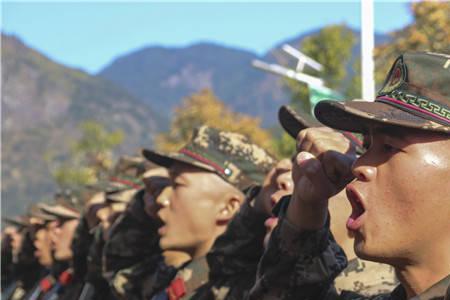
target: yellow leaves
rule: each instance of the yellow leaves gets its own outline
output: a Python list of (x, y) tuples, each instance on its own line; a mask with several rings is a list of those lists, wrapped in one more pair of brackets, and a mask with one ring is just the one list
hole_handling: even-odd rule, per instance
[(376, 66), (376, 79), (379, 84), (383, 81), (389, 67), (397, 56), (406, 51), (426, 51), (450, 53), (450, 17), (450, 3), (445, 1), (424, 1), (422, 2), (416, 2), (412, 3), (411, 8), (414, 18), (414, 22), (406, 27), (392, 34), (393, 39), (392, 42), (380, 46), (375, 49)]
[(234, 112), (230, 109), (208, 89), (205, 89), (184, 99), (181, 105), (175, 109), (174, 115), (169, 132), (158, 135), (155, 140), (157, 149), (161, 151), (176, 151), (188, 142), (194, 128), (202, 125), (206, 125), (225, 130), (240, 133), (246, 135), (255, 143), (268, 150), (272, 149), (272, 137), (269, 132), (260, 127), (261, 120), (244, 114)]

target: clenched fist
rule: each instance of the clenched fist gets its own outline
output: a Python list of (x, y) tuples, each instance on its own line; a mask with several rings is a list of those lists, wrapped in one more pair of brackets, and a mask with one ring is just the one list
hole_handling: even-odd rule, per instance
[(350, 142), (342, 134), (327, 127), (321, 127), (319, 128), (310, 128), (303, 130), (298, 134), (297, 141), (297, 153), (293, 160), (293, 165), (292, 174), (294, 185), (294, 191), (292, 199), (288, 209), (287, 216), (288, 220), (300, 230), (312, 230), (322, 228), (327, 218), (328, 199), (335, 195), (345, 187), (353, 178), (351, 167), (356, 157), (356, 151)]

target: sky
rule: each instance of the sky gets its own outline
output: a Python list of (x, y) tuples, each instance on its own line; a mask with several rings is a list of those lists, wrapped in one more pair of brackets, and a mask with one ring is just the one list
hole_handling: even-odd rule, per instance
[[(355, 1), (308, 1), (269, 2), (265, 1), (229, 2), (189, 2), (185, 1), (173, 2), (119, 2), (109, 1), (89, 2), (85, 1), (69, 2), (60, 1), (56, 2), (17, 1), (2, 1), (2, 11), (1, 28), (2, 32), (17, 36), (29, 46), (43, 53), (57, 62), (95, 74), (118, 57), (147, 46), (183, 47), (199, 42), (209, 41), (231, 47), (248, 50), (262, 55), (280, 42), (298, 35), (327, 25), (345, 23), (355, 29), (360, 29), (360, 3)], [(375, 32), (386, 33), (402, 28), (412, 21), (409, 6), (406, 1), (375, 1)]]

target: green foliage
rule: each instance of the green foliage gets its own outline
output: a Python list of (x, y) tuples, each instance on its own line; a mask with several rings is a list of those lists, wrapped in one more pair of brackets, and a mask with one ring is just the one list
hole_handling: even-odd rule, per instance
[(289, 158), (293, 156), (296, 152), (296, 144), (295, 139), (294, 139), (289, 135), (285, 132), (284, 131), (279, 139), (274, 139), (274, 147), (278, 157), (281, 158)]
[(224, 105), (222, 101), (216, 97), (212, 91), (205, 89), (184, 99), (183, 103), (176, 109), (171, 123), (170, 130), (157, 136), (156, 143), (157, 148), (163, 151), (176, 151), (189, 141), (194, 128), (201, 125), (208, 125), (220, 129), (241, 133), (249, 137), (255, 143), (270, 151), (273, 146), (273, 142), (271, 134), (260, 127), (260, 119), (243, 114), (234, 112)]
[[(325, 82), (326, 86), (334, 90), (341, 92), (345, 90), (345, 81), (347, 74), (346, 67), (352, 56), (352, 48), (355, 42), (355, 38), (351, 30), (344, 25), (333, 25), (322, 28), (317, 34), (305, 38), (300, 46), (301, 51), (323, 65), (324, 69), (319, 73), (307, 67), (302, 72), (322, 78)], [(284, 83), (291, 93), (291, 104), (295, 109), (309, 112), (311, 109), (309, 101), (309, 92), (306, 84), (290, 79), (285, 79)], [(356, 90), (356, 88), (351, 86), (346, 89), (352, 88)]]
[(120, 130), (110, 132), (105, 129), (102, 124), (92, 121), (85, 121), (79, 125), (81, 133), (81, 137), (72, 144), (70, 157), (56, 168), (52, 173), (54, 179), (61, 189), (70, 189), (76, 192), (81, 191), (86, 185), (95, 183), (106, 176), (110, 170), (112, 165), (112, 152), (114, 148), (121, 144), (124, 138), (124, 133)]
[(375, 49), (376, 76), (376, 80), (379, 85), (383, 83), (387, 73), (395, 58), (406, 51), (426, 51), (450, 53), (450, 3), (447, 1), (424, 1), (420, 2), (412, 2), (411, 9), (414, 19), (412, 23), (404, 28), (391, 34), (393, 38), (391, 43), (381, 45)]
[(362, 83), (361, 74), (361, 61), (359, 60), (355, 60), (353, 67), (355, 73), (350, 80), (350, 81), (345, 92), (346, 97), (349, 99), (361, 99), (362, 95), (361, 87)]
[(324, 79), (327, 87), (337, 90), (342, 87), (342, 83), (346, 77), (346, 66), (350, 59), (352, 54), (351, 50), (355, 41), (352, 31), (344, 25), (332, 25), (323, 28), (315, 35), (305, 38), (302, 44), (302, 52), (316, 60), (323, 65), (324, 69), (320, 72), (320, 77)]

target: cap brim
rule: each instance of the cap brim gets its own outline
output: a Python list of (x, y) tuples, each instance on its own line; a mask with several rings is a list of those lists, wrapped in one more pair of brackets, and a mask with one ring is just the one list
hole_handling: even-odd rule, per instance
[(79, 213), (72, 210), (61, 205), (50, 205), (42, 204), (41, 203), (40, 208), (44, 213), (55, 216), (55, 217), (65, 219), (78, 219), (80, 215)]
[(7, 224), (12, 225), (18, 227), (25, 227), (29, 225), (29, 224), (25, 219), (19, 218), (13, 218), (5, 217), (1, 219)]
[(414, 115), (387, 104), (380, 102), (375, 102), (361, 101), (357, 100), (344, 102), (339, 102), (331, 100), (325, 100), (318, 103), (315, 108), (315, 115), (318, 120), (325, 125), (336, 129), (361, 133), (366, 133), (371, 126), (397, 126), (441, 132), (448, 132), (447, 130), (443, 130), (443, 126), (435, 122)]
[(173, 153), (165, 155), (157, 152), (153, 150), (146, 149), (142, 149), (142, 155), (148, 160), (158, 165), (166, 168), (170, 168), (174, 163), (182, 163), (197, 167), (207, 171), (216, 172), (216, 170), (210, 166), (185, 155), (181, 153)]
[(299, 132), (304, 129), (312, 127), (317, 127), (324, 126), (307, 113), (300, 114), (295, 111), (289, 106), (284, 105), (279, 108), (278, 114), (278, 118), (280, 123), (283, 128), (291, 137), (296, 138)]
[(139, 190), (137, 189), (128, 189), (130, 190), (126, 190), (110, 194), (109, 193), (106, 197), (107, 202), (114, 203), (127, 203), (131, 201), (135, 195)]

